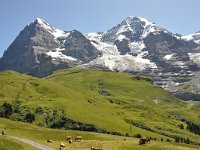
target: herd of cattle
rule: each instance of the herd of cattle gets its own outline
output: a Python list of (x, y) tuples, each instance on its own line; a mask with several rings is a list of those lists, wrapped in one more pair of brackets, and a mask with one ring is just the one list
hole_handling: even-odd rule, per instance
[[(73, 137), (71, 136), (67, 136), (66, 139), (66, 140), (70, 145), (73, 141)], [(81, 136), (76, 136), (74, 139), (75, 142), (81, 142), (82, 138)], [(98, 147), (93, 147), (92, 145), (91, 150), (104, 150), (102, 148)], [(61, 142), (59, 148), (60, 146), (60, 150), (61, 150), (67, 146), (65, 144)], [(49, 139), (47, 139), (48, 144), (49, 143), (52, 143), (53, 141)]]
[[(150, 139), (148, 138), (140, 138), (139, 143), (139, 145), (145, 144), (150, 142)], [(73, 137), (71, 136), (67, 136), (66, 139), (66, 140), (70, 145), (73, 141)], [(76, 136), (74, 139), (75, 142), (81, 142), (82, 138), (81, 136)], [(103, 148), (99, 147), (93, 147), (92, 145), (91, 150), (103, 150)], [(59, 148), (60, 146), (60, 150), (61, 150), (65, 147), (66, 147), (64, 143), (61, 142)], [(5, 130), (2, 130), (1, 133), (1, 135), (6, 135)], [(48, 144), (49, 143), (53, 143), (53, 140), (49, 139), (47, 139)]]
[[(140, 138), (139, 143), (139, 145), (142, 145), (150, 142), (150, 139), (145, 137), (146, 138)], [(67, 136), (66, 139), (66, 140), (70, 145), (73, 141), (73, 137), (71, 136)], [(82, 138), (81, 136), (76, 136), (74, 139), (75, 142), (81, 142)], [(103, 148), (97, 147), (93, 147), (92, 145), (91, 150), (103, 150)], [(61, 142), (60, 145), (60, 150), (61, 150), (66, 147), (64, 143)], [(49, 143), (52, 143), (53, 141), (49, 139), (47, 139), (48, 144)]]

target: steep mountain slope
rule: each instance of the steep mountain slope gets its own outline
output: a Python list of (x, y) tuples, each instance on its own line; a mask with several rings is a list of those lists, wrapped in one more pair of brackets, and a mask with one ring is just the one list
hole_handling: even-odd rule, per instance
[[(187, 129), (187, 122), (184, 122), (184, 119), (190, 121), (195, 124), (200, 124), (199, 119), (199, 103), (186, 103), (177, 99), (168, 92), (160, 88), (152, 86), (150, 78), (129, 75), (124, 73), (115, 73), (108, 71), (73, 68), (73, 69), (58, 71), (44, 79), (39, 79), (9, 71), (3, 72), (0, 73), (0, 102), (3, 103), (4, 101), (11, 102), (17, 99), (21, 101), (22, 107), (37, 114), (37, 118), (36, 123), (45, 126), (45, 120), (43, 120), (46, 112), (51, 112), (55, 110), (60, 113), (64, 112), (67, 117), (80, 122), (92, 124), (102, 129), (112, 132), (118, 132), (122, 134), (128, 133), (133, 135), (134, 134), (139, 133), (146, 136), (171, 138), (180, 137), (185, 139), (189, 138), (191, 141), (199, 143), (199, 135), (196, 135)], [(43, 110), (42, 114), (36, 112), (39, 108)], [(185, 128), (180, 128), (181, 123)]]
[(97, 57), (99, 53), (95, 47), (91, 45), (90, 41), (83, 36), (80, 32), (76, 31), (62, 31), (53, 27), (42, 19), (37, 18), (35, 21), (25, 27), (20, 33), (11, 45), (8, 47), (0, 61), (0, 70), (14, 70), (22, 73), (26, 73), (35, 76), (43, 77), (49, 74), (54, 70), (76, 66), (76, 65), (88, 62)]

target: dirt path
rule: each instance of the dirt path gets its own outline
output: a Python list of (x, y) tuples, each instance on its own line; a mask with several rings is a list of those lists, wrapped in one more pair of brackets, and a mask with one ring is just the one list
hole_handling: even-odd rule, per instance
[(20, 138), (12, 136), (9, 136), (9, 137), (22, 142), (32, 145), (32, 146), (37, 148), (41, 150), (53, 150), (55, 149), (46, 146), (38, 143), (31, 140)]

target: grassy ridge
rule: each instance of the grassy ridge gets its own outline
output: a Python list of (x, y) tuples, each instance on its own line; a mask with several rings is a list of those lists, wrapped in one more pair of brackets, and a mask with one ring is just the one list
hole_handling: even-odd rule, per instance
[[(160, 88), (154, 86), (144, 78), (140, 79), (131, 75), (124, 73), (115, 73), (108, 71), (73, 68), (74, 69), (61, 70), (44, 79), (39, 79), (9, 71), (3, 72), (0, 73), (0, 103), (7, 101), (12, 101), (15, 99), (19, 99), (32, 111), (39, 106), (46, 110), (51, 109), (55, 109), (61, 112), (65, 112), (68, 117), (81, 122), (94, 124), (98, 127), (103, 128), (109, 131), (115, 131), (123, 134), (127, 133), (131, 135), (139, 133), (145, 136), (155, 137), (158, 139), (165, 138), (163, 139), (170, 138), (163, 135), (173, 136), (173, 135), (187, 139), (188, 138), (193, 141), (200, 142), (200, 136), (194, 134), (188, 131), (184, 122), (181, 122), (179, 118), (186, 118), (197, 124), (200, 124), (199, 116), (200, 116), (199, 104), (192, 104), (186, 103), (177, 99), (168, 92)], [(36, 124), (42, 121), (42, 116), (37, 116)], [(184, 129), (180, 129), (180, 124), (184, 125)]]

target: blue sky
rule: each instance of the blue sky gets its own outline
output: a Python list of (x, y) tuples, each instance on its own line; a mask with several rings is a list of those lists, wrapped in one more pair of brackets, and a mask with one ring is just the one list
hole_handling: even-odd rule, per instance
[(1, 0), (0, 3), (0, 58), (3, 53), (19, 33), (25, 26), (27, 24), (34, 20), (38, 17), (42, 18), (47, 21), (54, 26), (61, 29), (66, 31), (75, 29), (80, 31), (84, 33), (88, 32), (105, 31), (118, 24), (124, 19), (129, 16), (138, 16), (146, 18), (167, 29), (173, 32), (179, 33), (184, 35), (199, 31), (200, 29), (200, 10), (199, 8), (200, 4), (200, 0)]

